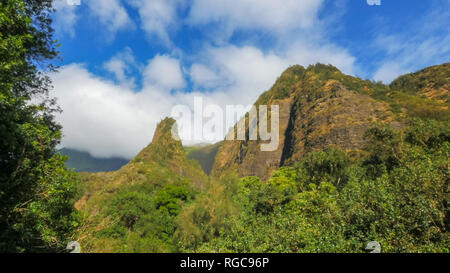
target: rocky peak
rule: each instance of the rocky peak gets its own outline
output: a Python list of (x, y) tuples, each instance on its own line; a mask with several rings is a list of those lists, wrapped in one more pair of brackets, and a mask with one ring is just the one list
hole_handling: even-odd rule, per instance
[(164, 162), (168, 160), (184, 159), (186, 156), (181, 142), (176, 135), (172, 135), (172, 130), (176, 130), (176, 121), (171, 118), (165, 118), (157, 125), (152, 142), (137, 155), (134, 161), (147, 161)]
[(330, 65), (317, 64), (305, 68), (301, 66), (293, 66), (287, 69), (278, 79), (270, 90), (262, 94), (255, 104), (260, 105), (279, 105), (280, 112), (279, 129), (279, 136), (280, 144), (276, 151), (264, 152), (259, 149), (261, 141), (224, 141), (217, 154), (213, 170), (213, 175), (219, 175), (227, 170), (235, 170), (242, 176), (255, 175), (264, 179), (269, 177), (273, 170), (299, 160), (308, 153), (314, 150), (321, 150), (334, 147), (347, 151), (357, 151), (364, 145), (363, 134), (374, 122), (389, 123), (393, 121), (392, 113), (388, 104), (370, 97), (375, 91), (374, 84), (342, 73), (335, 67)]

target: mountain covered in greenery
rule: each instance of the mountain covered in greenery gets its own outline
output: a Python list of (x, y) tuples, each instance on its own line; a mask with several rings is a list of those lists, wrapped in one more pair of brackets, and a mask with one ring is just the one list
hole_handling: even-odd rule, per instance
[(404, 75), (391, 82), (390, 87), (395, 90), (401, 90), (404, 92), (449, 103), (450, 77), (450, 63), (445, 63), (445, 64), (429, 67), (417, 72)]
[(264, 152), (260, 150), (261, 141), (225, 141), (212, 145), (185, 148), (170, 135), (175, 121), (167, 118), (159, 124), (152, 142), (124, 167), (114, 172), (81, 174), (84, 196), (75, 204), (85, 219), (79, 230), (79, 240), (88, 252), (362, 252), (369, 241), (375, 240), (381, 243), (383, 252), (450, 252), (450, 189), (449, 170), (450, 138), (448, 90), (448, 63), (399, 77), (390, 86), (346, 75), (333, 66), (318, 64), (309, 67), (293, 66), (283, 73), (271, 89), (261, 95), (255, 104), (280, 105), (280, 147), (274, 152)]
[[(401, 77), (390, 86), (346, 75), (333, 66), (318, 64), (307, 67), (294, 66), (285, 71), (270, 90), (262, 94), (255, 105), (280, 105), (280, 144), (277, 150), (272, 152), (261, 152), (260, 142), (246, 140), (224, 142), (220, 148), (212, 172), (218, 174), (227, 170), (236, 170), (241, 176), (254, 175), (266, 179), (280, 166), (291, 165), (305, 157), (309, 152), (333, 148), (341, 149), (354, 158), (360, 157), (365, 142), (363, 138), (365, 131), (374, 124), (384, 124), (394, 128), (404, 127), (406, 119), (413, 117), (448, 121), (450, 116), (447, 102), (442, 100), (444, 94), (443, 89), (448, 95), (449, 69), (448, 64), (430, 68), (418, 73)], [(410, 91), (406, 78), (429, 91)], [(248, 125), (248, 114), (246, 118)]]
[(173, 138), (171, 132), (175, 120), (167, 118), (160, 122), (156, 130), (152, 142), (127, 164), (119, 170), (114, 172), (88, 173), (80, 173), (84, 195), (75, 205), (80, 210), (84, 218), (83, 225), (80, 229), (80, 241), (85, 251), (98, 252), (116, 252), (120, 251), (133, 252), (168, 252), (177, 250), (167, 240), (174, 234), (176, 225), (176, 217), (183, 206), (192, 201), (196, 193), (204, 190), (207, 186), (208, 178), (197, 161), (188, 159), (181, 142)]
[[(262, 152), (260, 148), (264, 141), (225, 141), (212, 145), (185, 148), (175, 135), (176, 121), (168, 117), (159, 122), (151, 143), (130, 161), (117, 170), (89, 173), (70, 170), (65, 163), (66, 157), (56, 150), (62, 139), (62, 128), (54, 115), (61, 110), (50, 95), (59, 46), (52, 27), (53, 1), (23, 0), (0, 1), (0, 233), (0, 252), (66, 252), (67, 242), (78, 241), (83, 252), (317, 252), (363, 252), (369, 241), (379, 241), (382, 252), (450, 252), (450, 125), (449, 94), (450, 64), (446, 63), (401, 76), (389, 85), (346, 75), (331, 65), (292, 66), (281, 75), (270, 90), (263, 93), (254, 105), (280, 105), (280, 146), (273, 152)], [(89, 169), (92, 162), (85, 155), (65, 150), (72, 158), (69, 164), (78, 164), (78, 168)], [(100, 165), (109, 170), (111, 161)], [(248, 128), (250, 116), (244, 116)]]

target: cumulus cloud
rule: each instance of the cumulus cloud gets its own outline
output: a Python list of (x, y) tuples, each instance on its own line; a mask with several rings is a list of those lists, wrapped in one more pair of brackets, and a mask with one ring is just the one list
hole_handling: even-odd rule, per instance
[(54, 0), (53, 5), (56, 11), (54, 17), (54, 24), (57, 34), (61, 35), (65, 33), (69, 34), (73, 38), (75, 35), (75, 25), (83, 15), (78, 14), (83, 4), (88, 8), (90, 17), (97, 19), (107, 31), (108, 34), (113, 35), (118, 31), (126, 29), (134, 26), (133, 22), (129, 16), (127, 11), (120, 0), (84, 0), (80, 1), (80, 5), (70, 4), (70, 1), (66, 0)]
[[(287, 55), (278, 55), (273, 52), (265, 53), (256, 47), (248, 46), (239, 47), (230, 45), (223, 47), (206, 46), (198, 58), (204, 61), (184, 67), (179, 59), (166, 55), (158, 55), (151, 59), (142, 71), (143, 84), (141, 90), (134, 92), (130, 86), (106, 80), (91, 73), (83, 66), (76, 64), (66, 66), (53, 76), (54, 86), (54, 94), (64, 111), (57, 119), (63, 126), (63, 146), (85, 151), (100, 157), (120, 156), (131, 158), (150, 142), (157, 123), (163, 118), (170, 115), (173, 107), (177, 105), (186, 105), (192, 110), (195, 97), (202, 97), (205, 105), (215, 104), (226, 110), (226, 105), (251, 105), (261, 93), (269, 89), (278, 77), (289, 65), (299, 63), (306, 65), (321, 59), (326, 49), (318, 48), (314, 51), (309, 48), (302, 54), (293, 55), (294, 49)], [(126, 49), (104, 65), (124, 82), (129, 81), (129, 75), (125, 73), (127, 60), (131, 64), (133, 59), (130, 51)], [(334, 47), (327, 55), (342, 56), (344, 66), (351, 64), (352, 58)], [(184, 92), (187, 76), (200, 91)], [(192, 144), (196, 142), (185, 139), (184, 144)], [(209, 141), (221, 141), (222, 137), (210, 139)], [(189, 71), (185, 75), (182, 71)]]
[(220, 47), (207, 46), (198, 57), (203, 62), (193, 63), (190, 69), (190, 79), (198, 89), (200, 89), (219, 105), (230, 104), (242, 104), (246, 105), (254, 103), (261, 93), (269, 89), (285, 69), (292, 65), (298, 64), (306, 66), (320, 62), (328, 63), (327, 59), (339, 68), (348, 73), (353, 73), (355, 59), (347, 52), (343, 49), (333, 46), (316, 46), (315, 48), (299, 43), (281, 52), (265, 52), (258, 48), (253, 46), (245, 46), (239, 47), (232, 45)]
[(67, 0), (54, 0), (53, 5), (56, 11), (54, 17), (54, 22), (55, 30), (57, 34), (61, 34), (66, 33), (72, 37), (76, 36), (75, 35), (75, 29), (74, 27), (78, 19), (77, 12), (78, 5), (69, 5)]
[(150, 115), (144, 114), (143, 110), (137, 107), (136, 97), (132, 91), (120, 87), (111, 82), (96, 77), (80, 65), (73, 64), (62, 68), (59, 73), (53, 75), (54, 89), (54, 95), (58, 98), (58, 102), (65, 112), (57, 116), (57, 120), (64, 126), (63, 131), (64, 136), (62, 144), (63, 146), (89, 152), (93, 156), (101, 157), (122, 156), (130, 158), (138, 151), (134, 141), (141, 143), (150, 140), (152, 127), (157, 120), (152, 120)]
[(178, 89), (184, 87), (185, 83), (184, 77), (178, 60), (170, 57), (166, 55), (158, 55), (152, 59), (147, 66), (144, 72), (144, 85), (156, 86), (167, 90)]
[(189, 74), (191, 79), (196, 85), (196, 87), (211, 88), (213, 88), (222, 84), (221, 80), (217, 73), (207, 66), (202, 64), (198, 64), (196, 63), (191, 66)]
[(194, 73), (193, 81), (198, 86), (202, 87), (210, 93), (222, 94), (222, 99), (233, 104), (239, 103), (250, 104), (255, 101), (258, 95), (269, 88), (284, 69), (287, 68), (288, 62), (272, 53), (264, 54), (260, 49), (250, 46), (238, 47), (230, 45), (223, 47), (207, 47), (200, 59), (206, 60), (201, 64), (194, 63), (191, 70), (198, 73), (198, 67), (208, 67), (216, 71), (211, 74), (205, 77), (215, 77), (215, 85), (211, 89), (211, 84), (202, 77)]
[[(64, 136), (62, 146), (88, 152), (92, 155), (98, 157), (107, 157), (118, 156), (131, 158), (150, 142), (157, 123), (163, 118), (170, 115), (171, 106), (183, 99), (183, 95), (171, 95), (170, 90), (181, 87), (184, 81), (178, 61), (167, 56), (155, 56), (149, 63), (145, 70), (146, 85), (138, 92), (134, 92), (130, 86), (118, 84), (90, 73), (85, 67), (79, 64), (68, 65), (61, 68), (59, 72), (52, 75), (54, 88), (51, 95), (57, 98), (59, 104), (64, 110), (62, 114), (57, 115), (57, 120), (64, 126), (63, 131)], [(116, 57), (105, 65), (109, 68), (117, 68), (118, 77), (126, 77), (122, 66), (113, 65), (121, 58)], [(121, 56), (126, 56), (131, 53), (126, 50)]]
[[(305, 33), (309, 31), (315, 35), (278, 35), (279, 41), (269, 50), (264, 50), (254, 45), (237, 46), (227, 42), (221, 45), (212, 45), (208, 41), (202, 44), (196, 54), (183, 57), (184, 53), (172, 54), (158, 54), (146, 62), (135, 59), (131, 48), (125, 48), (102, 65), (104, 69), (114, 75), (115, 82), (95, 75), (78, 63), (62, 67), (60, 73), (53, 75), (54, 87), (54, 95), (64, 111), (58, 118), (64, 129), (63, 146), (89, 152), (93, 155), (101, 157), (119, 156), (131, 158), (150, 142), (157, 123), (163, 118), (171, 114), (172, 107), (179, 105), (187, 105), (192, 111), (195, 97), (201, 96), (205, 105), (215, 104), (226, 110), (226, 105), (249, 105), (254, 103), (261, 93), (269, 89), (284, 70), (291, 65), (300, 64), (305, 66), (319, 62), (332, 63), (347, 73), (353, 73), (355, 60), (347, 51), (330, 43), (313, 24), (317, 21), (317, 16), (322, 0), (290, 1), (249, 0), (235, 1), (210, 1), (194, 0), (188, 16), (188, 21), (192, 24), (199, 25), (217, 22), (226, 25), (232, 30), (240, 28), (247, 29), (292, 30), (291, 34)], [(178, 0), (163, 1), (125, 0), (139, 11), (141, 28), (151, 35), (159, 38), (167, 45), (171, 45), (170, 34), (180, 21), (177, 11), (183, 4)], [(111, 18), (120, 17), (122, 22), (126, 22), (124, 16), (105, 11), (100, 16)], [(142, 81), (140, 90), (136, 90), (136, 77)], [(223, 136), (215, 137), (208, 141), (220, 141)], [(195, 142), (184, 139), (184, 144), (191, 144)], [(209, 9), (212, 3), (220, 6)], [(180, 58), (191, 60), (183, 63)], [(98, 6), (106, 4), (102, 0)], [(110, 19), (103, 19), (105, 23)]]
[(103, 64), (103, 66), (106, 70), (114, 75), (117, 80), (119, 84), (124, 85), (132, 89), (137, 85), (135, 83), (136, 79), (129, 75), (133, 68), (140, 69), (138, 62), (136, 61), (132, 50), (128, 47), (126, 47), (123, 52), (121, 52), (112, 57), (111, 59)]
[(318, 12), (324, 0), (305, 0), (301, 1), (295, 0), (285, 0), (281, 1), (277, 0), (194, 0), (189, 15), (189, 22), (192, 24), (197, 24), (220, 23), (225, 24), (232, 29), (261, 29), (283, 31), (299, 28), (306, 28), (310, 27), (316, 22)]
[(177, 10), (183, 2), (182, 0), (154, 0), (150, 1), (146, 0), (127, 0), (129, 4), (138, 9), (139, 16), (140, 14), (141, 28), (151, 37), (157, 37), (167, 46), (173, 45), (170, 38), (170, 31), (176, 27), (178, 17)]
[[(56, 96), (59, 104), (64, 110), (62, 114), (57, 115), (57, 120), (64, 126), (63, 131), (64, 136), (62, 146), (88, 152), (92, 155), (98, 157), (107, 157), (118, 156), (131, 158), (150, 142), (156, 125), (162, 116), (169, 114), (171, 103), (163, 96), (165, 92), (149, 85), (146, 90), (136, 93), (129, 89), (117, 85), (112, 82), (95, 76), (82, 66), (77, 64), (72, 64), (62, 68), (59, 73), (53, 75), (54, 90), (52, 95)], [(164, 103), (161, 99), (165, 99)]]
[(88, 6), (91, 12), (110, 33), (114, 33), (120, 30), (122, 30), (133, 26), (133, 23), (128, 14), (126, 9), (122, 4), (120, 0), (84, 0)]

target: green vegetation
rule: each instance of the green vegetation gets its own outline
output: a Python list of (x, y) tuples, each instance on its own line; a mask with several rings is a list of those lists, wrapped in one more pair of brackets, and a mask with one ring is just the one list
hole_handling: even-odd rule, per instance
[(337, 81), (348, 89), (360, 94), (368, 95), (375, 99), (387, 102), (395, 113), (400, 114), (405, 113), (401, 117), (405, 116), (448, 121), (450, 117), (449, 102), (449, 86), (450, 64), (446, 63), (441, 65), (430, 67), (415, 73), (411, 73), (400, 77), (392, 82), (390, 85), (386, 85), (381, 82), (374, 82), (343, 74), (335, 67), (331, 65), (318, 64), (308, 66), (306, 69), (299, 65), (293, 66), (286, 70), (279, 78), (272, 88), (261, 95), (256, 104), (266, 104), (272, 100), (288, 98), (295, 92), (297, 83), (302, 82), (301, 89), (306, 90), (310, 101), (316, 100), (322, 96), (324, 92), (323, 87), (327, 81), (332, 80)]
[(303, 66), (298, 65), (292, 66), (285, 71), (278, 79), (271, 89), (262, 94), (256, 104), (266, 104), (270, 101), (278, 99), (283, 99), (288, 97), (295, 92), (298, 83), (301, 82), (302, 84), (301, 88), (308, 91), (309, 96), (321, 91), (320, 90), (321, 88), (329, 79), (338, 81), (345, 87), (358, 93), (371, 95), (371, 96), (380, 98), (385, 97), (389, 90), (389, 87), (379, 82), (377, 83), (368, 80), (364, 80), (354, 77), (346, 75), (341, 72), (335, 67), (331, 65), (319, 64), (307, 66), (306, 70)]
[[(183, 251), (218, 252), (362, 252), (367, 242), (373, 240), (381, 242), (384, 252), (449, 252), (450, 234), (449, 208), (450, 188), (448, 161), (450, 133), (447, 124), (430, 121), (414, 120), (405, 131), (396, 131), (388, 127), (373, 127), (365, 134), (368, 141), (365, 149), (366, 155), (360, 160), (353, 162), (342, 152), (335, 150), (311, 153), (306, 159), (292, 167), (284, 167), (275, 172), (266, 184), (256, 177), (246, 177), (239, 180), (230, 178), (211, 186), (210, 191), (183, 210), (180, 215), (179, 247)], [(215, 202), (208, 202), (209, 196), (214, 196)], [(227, 190), (216, 190), (221, 187)]]
[(51, 1), (35, 1), (5, 0), (0, 2), (0, 136), (1, 140), (0, 145), (0, 252), (40, 252), (61, 250), (72, 238), (80, 220), (73, 205), (76, 199), (80, 197), (77, 190), (78, 179), (75, 173), (68, 171), (63, 164), (66, 158), (56, 153), (56, 147), (61, 137), (60, 127), (54, 120), (53, 113), (59, 109), (47, 94), (51, 84), (46, 72), (56, 71), (51, 62), (58, 55), (52, 35), (51, 22)]
[(391, 89), (396, 90), (402, 90), (409, 94), (413, 94), (424, 95), (428, 97), (435, 98), (448, 102), (449, 102), (449, 96), (448, 92), (450, 75), (450, 63), (446, 63), (441, 65), (429, 67), (422, 70), (414, 73), (410, 73), (399, 77), (390, 84)]
[(85, 252), (173, 252), (177, 250), (174, 238), (177, 217), (184, 206), (192, 202), (196, 195), (207, 185), (207, 177), (197, 161), (188, 159), (180, 141), (173, 139), (171, 135), (171, 128), (176, 122), (172, 119), (167, 118), (160, 122), (155, 133), (152, 143), (141, 151), (137, 156), (121, 169), (115, 172), (105, 173), (82, 173), (84, 197), (77, 204), (84, 218), (80, 231), (80, 242)]
[[(88, 251), (125, 252), (362, 252), (368, 241), (376, 240), (381, 243), (384, 252), (450, 252), (450, 226), (450, 187), (448, 161), (450, 150), (450, 131), (446, 123), (430, 120), (414, 119), (401, 131), (382, 125), (372, 127), (364, 134), (367, 141), (362, 158), (350, 159), (346, 153), (336, 149), (313, 152), (301, 161), (290, 167), (283, 167), (273, 173), (267, 183), (256, 177), (240, 178), (230, 171), (219, 178), (211, 176), (206, 188), (194, 189), (189, 181), (180, 176), (160, 177), (154, 182), (136, 183), (115, 189), (103, 187), (102, 201), (97, 207), (104, 211), (96, 217), (99, 223), (86, 242)], [(113, 192), (105, 198), (105, 192)], [(100, 199), (93, 199), (96, 205)]]
[(184, 203), (189, 202), (192, 198), (193, 192), (187, 184), (174, 185), (172, 184), (156, 190), (150, 191), (142, 185), (122, 189), (116, 194), (114, 194), (111, 200), (105, 201), (105, 207), (108, 207), (107, 212), (116, 222), (112, 225), (97, 232), (95, 236), (102, 240), (112, 239), (113, 243), (116, 243), (120, 252), (171, 252), (176, 250), (173, 245), (173, 236), (176, 227), (174, 220)]
[(80, 242), (83, 246), (84, 251), (93, 252), (171, 252), (176, 251), (173, 238), (176, 227), (175, 220), (184, 205), (192, 202), (199, 189), (195, 187), (191, 180), (175, 173), (168, 168), (160, 165), (156, 165), (145, 169), (131, 172), (128, 169), (128, 175), (125, 179), (124, 184), (116, 184), (121, 178), (121, 172), (116, 173), (107, 184), (108, 178), (99, 173), (94, 176), (87, 176), (84, 185), (89, 200), (80, 200), (87, 203), (80, 205), (84, 220), (80, 230), (81, 235)]
[[(400, 77), (389, 86), (345, 75), (332, 65), (293, 66), (283, 73), (271, 89), (260, 96), (256, 104), (269, 104), (283, 99), (287, 106), (283, 121), (289, 130), (280, 153), (255, 154), (260, 143), (238, 142), (236, 146), (220, 143), (205, 147), (185, 148), (171, 135), (175, 120), (167, 118), (160, 122), (151, 144), (118, 171), (101, 173), (77, 173), (66, 168), (66, 157), (56, 151), (61, 138), (61, 128), (54, 120), (54, 115), (59, 109), (48, 93), (51, 83), (47, 73), (56, 70), (51, 63), (58, 56), (51, 26), (52, 0), (1, 0), (0, 5), (0, 147), (0, 252), (61, 252), (69, 241), (78, 240), (85, 252), (361, 252), (370, 240), (380, 241), (384, 252), (450, 252), (450, 184), (449, 173), (450, 137), (448, 100), (449, 64), (429, 68)], [(250, 173), (263, 170), (261, 177), (250, 176), (240, 177), (234, 172), (240, 163)], [(222, 173), (208, 177), (219, 146), (227, 148), (215, 158)], [(302, 152), (292, 157), (296, 148)], [(347, 150), (338, 150), (345, 145)]]
[(270, 101), (276, 99), (281, 99), (289, 97), (291, 93), (292, 93), (296, 83), (297, 83), (305, 77), (306, 71), (304, 67), (299, 65), (295, 65), (290, 67), (278, 78), (276, 82), (270, 90), (265, 92), (261, 95), (255, 105), (262, 105), (266, 104)]
[[(162, 121), (151, 144), (126, 166), (116, 173), (90, 175), (85, 180), (85, 198), (80, 201), (85, 221), (80, 230), (85, 251), (95, 252), (362, 252), (369, 241), (375, 240), (381, 243), (384, 252), (450, 252), (450, 210), (448, 206), (450, 199), (449, 162), (450, 134), (447, 103), (442, 101), (343, 74), (333, 66), (319, 64), (304, 69), (300, 66), (290, 67), (280, 78), (271, 90), (263, 94), (257, 103), (282, 99), (293, 94), (298, 97), (298, 109), (304, 108), (310, 102), (320, 101), (323, 107), (311, 108), (311, 115), (318, 119), (320, 111), (327, 112), (332, 108), (345, 119), (338, 124), (325, 124), (324, 131), (333, 126), (348, 130), (354, 124), (365, 124), (353, 132), (363, 137), (357, 149), (339, 150), (337, 144), (323, 150), (313, 146), (300, 157), (281, 163), (285, 167), (277, 168), (266, 180), (253, 176), (239, 177), (232, 167), (208, 178), (201, 172), (199, 161), (207, 172), (206, 163), (217, 152), (214, 146), (184, 148), (170, 137), (170, 128), (175, 121), (168, 119)], [(233, 162), (238, 162), (236, 157), (247, 152), (239, 147), (228, 147), (225, 154)], [(346, 105), (348, 98), (352, 98), (366, 108), (362, 110)], [(295, 148), (295, 142), (287, 141), (284, 151)], [(290, 127), (294, 135), (302, 130), (292, 123)], [(340, 100), (327, 104), (335, 96), (343, 96)], [(338, 111), (338, 107), (348, 107), (344, 114)], [(348, 134), (343, 134), (343, 143), (348, 142)], [(309, 113), (303, 112), (299, 115), (305, 119)], [(216, 162), (225, 159), (217, 154)], [(366, 119), (357, 119), (365, 112)], [(375, 114), (365, 110), (371, 107)], [(266, 166), (263, 157), (261, 166)]]

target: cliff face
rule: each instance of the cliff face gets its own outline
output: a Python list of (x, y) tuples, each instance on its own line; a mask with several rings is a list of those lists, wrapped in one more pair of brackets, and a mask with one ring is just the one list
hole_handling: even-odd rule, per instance
[[(225, 140), (222, 144), (217, 153), (213, 167), (212, 174), (215, 175), (219, 175), (230, 170), (238, 172), (240, 176), (252, 176), (267, 177), (273, 169), (279, 168), (283, 154), (283, 150), (286, 133), (288, 128), (293, 100), (292, 98), (272, 100), (270, 105), (279, 105), (279, 129), (280, 133), (279, 138), (279, 145), (277, 150), (261, 152), (261, 144), (268, 141), (256, 141), (248, 140), (248, 134), (246, 135), (247, 139), (242, 141), (234, 140)], [(246, 117), (246, 122), (248, 125), (248, 117)]]
[(363, 136), (364, 132), (374, 123), (378, 122), (383, 123), (391, 123), (393, 120), (393, 115), (389, 107), (386, 103), (378, 101), (366, 95), (357, 93), (350, 90), (340, 82), (330, 78), (319, 87), (319, 92), (312, 96), (300, 86), (296, 91), (295, 100), (291, 108), (291, 115), (289, 129), (285, 132), (287, 141), (284, 144), (281, 165), (289, 164), (293, 162), (301, 160), (306, 154), (314, 150), (322, 150), (333, 147), (349, 152), (353, 151), (357, 152), (364, 145)]
[[(398, 80), (390, 87), (383, 84), (364, 80), (343, 74), (337, 68), (327, 65), (318, 64), (305, 69), (300, 66), (294, 66), (285, 71), (270, 90), (262, 94), (254, 105), (279, 105), (280, 113), (279, 126), (280, 140), (278, 150), (270, 152), (263, 152), (260, 148), (262, 141), (252, 141), (247, 139), (242, 141), (224, 141), (217, 154), (212, 174), (218, 176), (227, 171), (236, 171), (241, 176), (248, 176), (253, 175), (266, 179), (271, 175), (272, 171), (284, 165), (288, 165), (300, 160), (308, 153), (315, 150), (321, 150), (333, 147), (346, 151), (351, 155), (357, 156), (364, 144), (363, 134), (373, 123), (384, 123), (396, 127), (400, 127), (404, 118), (416, 116), (448, 116), (448, 103), (441, 102), (448, 94), (448, 64), (425, 71), (425, 75), (420, 74), (406, 80)], [(426, 83), (419, 91), (412, 91), (407, 88), (409, 80), (417, 78)], [(436, 75), (447, 75), (443, 83), (425, 80), (428, 76), (435, 79)], [(424, 98), (423, 94), (429, 94), (429, 98)], [(419, 111), (421, 107), (428, 107), (423, 111)], [(248, 129), (248, 114), (246, 118)]]

